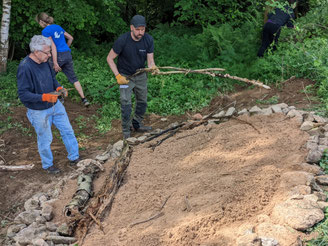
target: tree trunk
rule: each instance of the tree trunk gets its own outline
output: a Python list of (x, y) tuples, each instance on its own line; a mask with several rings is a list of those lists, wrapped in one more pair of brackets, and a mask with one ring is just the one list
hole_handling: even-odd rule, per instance
[(0, 73), (2, 73), (6, 72), (7, 68), (8, 53), (9, 45), (9, 34), (10, 18), (11, 4), (11, 0), (3, 0), (2, 20), (1, 23), (1, 33), (0, 38), (1, 36), (0, 45)]

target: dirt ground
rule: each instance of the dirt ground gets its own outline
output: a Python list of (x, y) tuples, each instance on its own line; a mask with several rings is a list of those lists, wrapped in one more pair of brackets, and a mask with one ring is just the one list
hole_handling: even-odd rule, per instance
[[(298, 129), (297, 123), (292, 120), (284, 120), (282, 115), (254, 116), (247, 119), (258, 131), (246, 124), (233, 120), (217, 125), (202, 126), (188, 131), (182, 131), (153, 150), (149, 148), (149, 143), (134, 147), (132, 159), (122, 186), (117, 194), (110, 213), (103, 221), (104, 233), (93, 227), (83, 245), (195, 245), (199, 244), (214, 245), (233, 245), (236, 234), (235, 230), (242, 223), (255, 221), (257, 215), (270, 211), (276, 195), (278, 178), (285, 172), (295, 169), (295, 165), (304, 162), (307, 151), (303, 145), (309, 136)], [(10, 116), (22, 126), (18, 129), (10, 129), (1, 135), (0, 155), (7, 165), (36, 164), (32, 171), (0, 172), (0, 217), (2, 228), (0, 242), (4, 237), (6, 227), (10, 222), (23, 208), (24, 201), (37, 192), (48, 190), (61, 179), (61, 175), (68, 174), (74, 170), (69, 167), (65, 149), (60, 140), (58, 132), (54, 134), (54, 140), (52, 146), (56, 165), (64, 172), (60, 175), (52, 176), (43, 171), (37, 149), (35, 133), (26, 117), (26, 109), (22, 107), (14, 107)], [(216, 109), (234, 105), (238, 110), (256, 105), (264, 108), (266, 103), (278, 103), (283, 102), (301, 109), (313, 109), (317, 103), (311, 94), (303, 89), (314, 82), (302, 79), (292, 79), (269, 91), (261, 88), (246, 89), (240, 88), (233, 94), (213, 99), (209, 107), (203, 109), (200, 113), (204, 115)], [(78, 104), (66, 99), (65, 106), (79, 142), (81, 158), (93, 158), (104, 151), (109, 143), (113, 144), (121, 138), (120, 120), (112, 121), (113, 129), (103, 136), (97, 132), (93, 116), (96, 112), (97, 106), (93, 105), (87, 109)], [(156, 128), (164, 128), (174, 121), (183, 122), (196, 112), (191, 112), (184, 115), (166, 117), (168, 121), (161, 121), (162, 116), (148, 115), (145, 122)], [(56, 203), (55, 221), (59, 222), (63, 220), (61, 211), (75, 191), (76, 183), (73, 179), (65, 187), (64, 192)], [(166, 200), (162, 216), (149, 222), (131, 226), (134, 223), (149, 218), (158, 211)], [(105, 172), (95, 182), (95, 192), (105, 178)], [(105, 167), (108, 172), (112, 162), (105, 162)], [(5, 120), (9, 115), (1, 115), (0, 120)], [(30, 134), (26, 135), (26, 128)]]

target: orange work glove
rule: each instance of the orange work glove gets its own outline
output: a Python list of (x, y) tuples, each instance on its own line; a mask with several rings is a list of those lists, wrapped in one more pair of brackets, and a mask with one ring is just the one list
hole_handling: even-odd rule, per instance
[(117, 76), (116, 74), (117, 83), (120, 85), (128, 84), (129, 82), (126, 77), (121, 75), (122, 74), (118, 74)]
[(56, 103), (58, 96), (59, 95), (55, 95), (50, 93), (46, 93), (42, 94), (42, 101), (46, 101), (52, 103)]
[(66, 97), (68, 96), (68, 91), (64, 88), (60, 86), (61, 87), (57, 87), (56, 91), (60, 93), (62, 94), (60, 95), (64, 95), (62, 96)]

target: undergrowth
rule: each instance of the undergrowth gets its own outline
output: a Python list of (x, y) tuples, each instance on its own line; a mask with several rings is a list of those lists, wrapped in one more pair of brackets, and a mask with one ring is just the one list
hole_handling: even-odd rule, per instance
[[(322, 102), (322, 109), (328, 109), (328, 62), (327, 58), (328, 48), (325, 29), (321, 26), (328, 22), (327, 17), (328, 5), (313, 8), (306, 16), (297, 19), (294, 29), (283, 28), (277, 49), (274, 53), (269, 49), (263, 58), (257, 58), (256, 54), (261, 42), (262, 18), (260, 12), (254, 12), (252, 17), (248, 17), (238, 26), (229, 23), (190, 27), (178, 23), (157, 25), (150, 33), (154, 38), (155, 46), (155, 61), (158, 66), (170, 66), (194, 69), (217, 67), (225, 69), (224, 73), (261, 81), (267, 84), (279, 85), (279, 83), (293, 76), (301, 78), (308, 78), (317, 82), (315, 88), (317, 94)], [(149, 84), (148, 113), (154, 113), (162, 115), (177, 114), (182, 114), (187, 111), (196, 111), (209, 104), (212, 98), (218, 94), (233, 90), (235, 83), (241, 83), (228, 79), (218, 78), (202, 75), (190, 74), (186, 75), (175, 75), (149, 76)], [(102, 133), (110, 129), (112, 119), (120, 118), (119, 91), (117, 86), (110, 88), (116, 81), (106, 61), (106, 57), (113, 43), (104, 43), (99, 45), (92, 45), (92, 52), (72, 49), (75, 70), (86, 96), (92, 103), (100, 106), (98, 113), (97, 127)], [(9, 106), (18, 104), (16, 88), (16, 72), (18, 61), (8, 62), (8, 73), (0, 77), (0, 111), (4, 113)], [(69, 83), (63, 73), (58, 73), (57, 80), (67, 88), (73, 88), (73, 85)], [(75, 89), (69, 91), (69, 96), (75, 101), (80, 103), (80, 98)]]

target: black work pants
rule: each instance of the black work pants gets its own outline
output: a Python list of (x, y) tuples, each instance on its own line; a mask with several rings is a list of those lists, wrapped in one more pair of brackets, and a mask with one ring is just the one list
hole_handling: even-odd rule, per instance
[(281, 26), (270, 22), (267, 22), (264, 26), (263, 30), (262, 39), (262, 43), (260, 48), (259, 48), (257, 56), (259, 57), (263, 57), (264, 53), (266, 50), (271, 44), (274, 41), (273, 51), (274, 49), (275, 51), (278, 40), (279, 36), (280, 36)]

